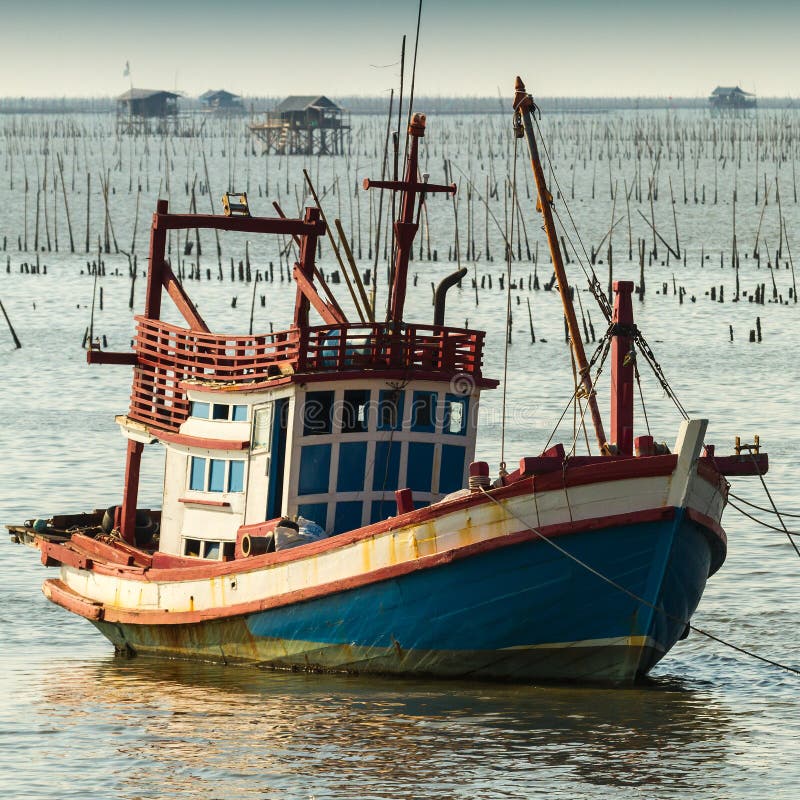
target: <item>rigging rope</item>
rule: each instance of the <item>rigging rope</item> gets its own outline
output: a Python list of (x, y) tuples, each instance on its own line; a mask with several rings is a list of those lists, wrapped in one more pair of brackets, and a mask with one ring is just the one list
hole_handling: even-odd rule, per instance
[(505, 435), (507, 388), (508, 357), (511, 328), (511, 282), (513, 249), (514, 225), (517, 190), (517, 167), (518, 139), (514, 136), (514, 151), (512, 181), (512, 209), (509, 238), (506, 242), (506, 251), (507, 271), (506, 280), (507, 286), (505, 332), (502, 405), (501, 418), (501, 443), (500, 466), (501, 475), (506, 470), (505, 453)]
[[(533, 119), (545, 156), (550, 167), (551, 176), (568, 216), (589, 268), (588, 272), (566, 226), (552, 203), (554, 213), (561, 226), (581, 268), (589, 283), (589, 290), (595, 298), (602, 312), (608, 321), (612, 320), (613, 310), (610, 302), (603, 290), (581, 237), (568, 203), (558, 181), (553, 163), (536, 117), (534, 115)], [(652, 350), (641, 332), (637, 332), (634, 340), (667, 396), (671, 399), (684, 419), (688, 419), (689, 415), (670, 385)]]

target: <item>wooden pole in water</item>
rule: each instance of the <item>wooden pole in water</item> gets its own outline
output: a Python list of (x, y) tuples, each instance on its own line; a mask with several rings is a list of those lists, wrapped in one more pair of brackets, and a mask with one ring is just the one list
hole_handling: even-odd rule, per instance
[(73, 254), (75, 251), (72, 228), (71, 223), (67, 198), (66, 190), (63, 173), (63, 163), (60, 152), (57, 156), (57, 160), (59, 171), (64, 202), (70, 242), (70, 249)]
[(12, 324), (5, 309), (1, 300), (0, 301), (0, 311), (2, 311), (4, 317), (9, 328), (16, 349), (21, 349), (22, 346), (16, 334)]
[(795, 272), (789, 243), (788, 234), (786, 230), (786, 226), (785, 219), (783, 219), (784, 235), (786, 243), (792, 275), (793, 291), (793, 298), (795, 303), (799, 302), (798, 301), (797, 296), (797, 291), (795, 277)]
[(530, 158), (539, 199), (539, 204), (545, 225), (545, 230), (556, 275), (570, 337), (580, 376), (580, 381), (585, 390), (598, 443), (602, 451), (607, 447), (607, 443), (583, 345), (574, 307), (570, 301), (568, 284), (551, 209), (552, 198), (546, 185), (533, 127), (532, 119), (533, 99), (526, 91), (521, 78), (517, 77), (515, 86), (514, 109), (520, 115), (530, 154)]
[(87, 170), (87, 188), (86, 211), (86, 226), (85, 249), (86, 254), (90, 252), (90, 203), (91, 181), (90, 174)]

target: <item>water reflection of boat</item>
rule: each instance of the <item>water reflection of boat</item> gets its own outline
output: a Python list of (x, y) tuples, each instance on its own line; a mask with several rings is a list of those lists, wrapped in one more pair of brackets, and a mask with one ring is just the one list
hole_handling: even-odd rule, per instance
[[(488, 463), (474, 460), (480, 394), (498, 384), (483, 374), (483, 332), (445, 326), (443, 289), (434, 324), (411, 324), (404, 319), (407, 272), (421, 204), (430, 195), (456, 189), (419, 180), (418, 153), (426, 118), (413, 115), (404, 181), (365, 181), (365, 186), (404, 193), (395, 231), (397, 246), (386, 321), (378, 322), (355, 270), (353, 300), (365, 319), (351, 324), (314, 264), (318, 239), (326, 230), (318, 208), (308, 208), (303, 219), (250, 217), (245, 198), (228, 198), (225, 217), (172, 214), (162, 200), (153, 219), (146, 300), (131, 353), (89, 352), (89, 362), (133, 365), (131, 409), (117, 420), (128, 441), (124, 497), (118, 509), (12, 527), (13, 536), (39, 546), (44, 563), (62, 570), (43, 587), (50, 600), (88, 619), (122, 652), (304, 669), (487, 678), (630, 681), (647, 673), (684, 634), (707, 581), (725, 559), (726, 541), (720, 522), (727, 495), (726, 474), (748, 474), (767, 467), (764, 454), (721, 457), (703, 443), (705, 420), (684, 420), (673, 453), (649, 436), (633, 437), (635, 354), (645, 343), (633, 321), (630, 282), (617, 281), (614, 305), (597, 293), (610, 324), (601, 351), (611, 362), (611, 432), (607, 440), (571, 300), (531, 120), (534, 102), (519, 83), (515, 100), (516, 128), (528, 141), (545, 226), (586, 401), (601, 455), (578, 456), (560, 444), (491, 479)], [(167, 230), (199, 227), (295, 237), (299, 247), (294, 325), (280, 334), (237, 336), (211, 333), (164, 257)], [(157, 514), (137, 510), (138, 475), (144, 445), (156, 442), (166, 447), (163, 507)], [(160, 318), (164, 288), (189, 326), (170, 325)], [(323, 324), (310, 326), (312, 308)]]
[(732, 768), (726, 758), (732, 731), (731, 717), (710, 692), (673, 684), (657, 684), (612, 692), (588, 687), (518, 687), (461, 682), (454, 691), (443, 692), (441, 682), (390, 680), (374, 676), (339, 677), (243, 669), (231, 670), (217, 665), (167, 661), (112, 660), (70, 665), (71, 681), (59, 687), (44, 683), (38, 712), (56, 722), (71, 720), (78, 748), (93, 741), (93, 731), (125, 730), (123, 737), (103, 736), (98, 752), (114, 765), (114, 784), (135, 787), (142, 797), (160, 785), (162, 794), (187, 789), (200, 778), (214, 785), (215, 796), (241, 797), (254, 790), (296, 796), (301, 786), (315, 796), (400, 796), (413, 787), (418, 797), (457, 797), (464, 787), (486, 786), (485, 797), (503, 789), (535, 797), (535, 787), (648, 787), (649, 794), (692, 795), (702, 774), (704, 787), (729, 781)]

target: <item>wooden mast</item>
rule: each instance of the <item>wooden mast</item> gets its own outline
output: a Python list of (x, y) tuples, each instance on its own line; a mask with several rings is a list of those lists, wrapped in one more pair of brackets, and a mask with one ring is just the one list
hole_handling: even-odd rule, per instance
[(551, 209), (552, 197), (547, 188), (535, 138), (531, 116), (534, 105), (532, 97), (526, 93), (524, 84), (518, 75), (515, 85), (514, 109), (521, 117), (530, 154), (530, 159), (538, 194), (538, 204), (543, 216), (544, 225), (566, 319), (570, 338), (578, 369), (582, 386), (585, 391), (597, 440), (602, 452), (609, 452), (602, 421), (593, 388), (588, 365), (574, 308), (569, 293), (569, 288)]

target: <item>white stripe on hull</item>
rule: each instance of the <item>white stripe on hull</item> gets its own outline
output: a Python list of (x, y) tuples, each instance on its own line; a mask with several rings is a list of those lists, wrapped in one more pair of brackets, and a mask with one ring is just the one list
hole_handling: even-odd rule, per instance
[[(86, 598), (118, 609), (139, 610), (197, 611), (256, 601), (345, 579), (473, 544), (497, 539), (526, 528), (520, 521), (538, 528), (566, 522), (573, 522), (666, 507), (673, 476), (626, 479), (513, 497), (496, 504), (489, 502), (454, 511), (422, 524), (385, 532), (355, 543), (294, 561), (265, 566), (256, 571), (195, 580), (160, 582), (141, 581), (62, 566), (62, 579), (70, 588)], [(685, 495), (693, 507), (715, 520), (719, 519), (724, 500), (710, 484), (695, 477)]]

